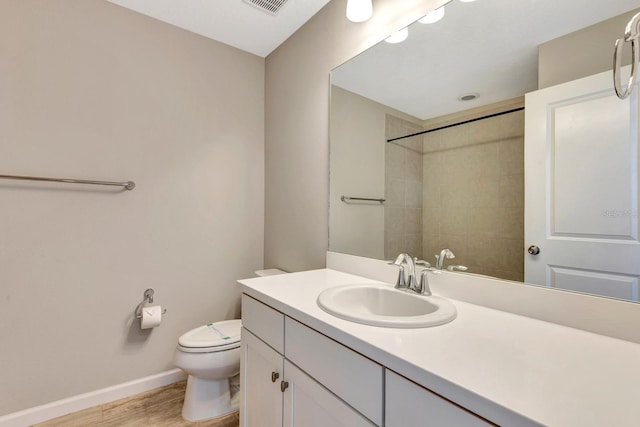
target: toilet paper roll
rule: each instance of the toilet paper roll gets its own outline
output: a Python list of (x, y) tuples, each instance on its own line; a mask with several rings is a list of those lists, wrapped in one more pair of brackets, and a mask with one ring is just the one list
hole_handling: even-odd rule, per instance
[(142, 308), (141, 329), (149, 329), (160, 325), (162, 316), (162, 307), (158, 305), (154, 306), (146, 306)]

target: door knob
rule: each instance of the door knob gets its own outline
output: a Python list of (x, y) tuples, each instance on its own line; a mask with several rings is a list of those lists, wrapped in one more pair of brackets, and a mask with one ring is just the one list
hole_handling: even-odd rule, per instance
[(537, 255), (540, 253), (540, 249), (538, 246), (532, 245), (528, 248), (528, 253), (532, 255)]
[(284, 391), (288, 388), (289, 384), (287, 381), (282, 381), (281, 384), (281, 392), (286, 392)]
[(279, 373), (274, 371), (274, 372), (271, 373), (271, 379), (274, 384), (276, 381), (279, 377)]

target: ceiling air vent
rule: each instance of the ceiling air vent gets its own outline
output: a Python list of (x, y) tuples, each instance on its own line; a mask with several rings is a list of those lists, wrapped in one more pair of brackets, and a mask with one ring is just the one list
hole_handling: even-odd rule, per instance
[(273, 15), (276, 15), (288, 0), (245, 0), (245, 2), (250, 4), (264, 11)]

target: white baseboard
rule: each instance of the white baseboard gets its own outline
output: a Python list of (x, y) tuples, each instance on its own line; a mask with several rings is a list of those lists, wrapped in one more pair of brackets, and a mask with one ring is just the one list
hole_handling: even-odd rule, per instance
[(121, 399), (171, 384), (185, 379), (186, 375), (181, 369), (174, 369), (168, 371), (98, 390), (74, 396), (10, 414), (0, 416), (0, 427), (24, 427), (29, 426), (68, 414)]

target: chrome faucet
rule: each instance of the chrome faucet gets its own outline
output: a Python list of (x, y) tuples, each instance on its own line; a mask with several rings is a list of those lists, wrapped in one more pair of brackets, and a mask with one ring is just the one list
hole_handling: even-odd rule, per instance
[[(399, 266), (399, 273), (397, 282), (395, 287), (399, 289), (406, 289), (422, 295), (428, 296), (432, 295), (429, 286), (427, 273), (432, 270), (431, 266), (428, 262), (414, 258), (405, 253), (401, 253), (392, 264), (398, 266)], [(416, 277), (416, 267), (418, 265), (426, 267), (427, 268), (421, 272), (419, 283)], [(405, 266), (408, 271), (405, 274)]]
[(442, 249), (439, 255), (435, 255), (436, 259), (436, 263), (435, 268), (438, 270), (442, 270), (443, 268), (444, 263), (444, 259), (451, 259), (455, 258), (455, 256), (452, 251), (447, 248), (443, 249)]
[[(405, 253), (401, 253), (392, 264), (400, 267), (398, 279), (395, 287), (399, 289), (407, 288), (411, 290), (416, 290), (415, 264), (415, 260), (409, 255)], [(407, 268), (405, 270), (405, 265)], [(407, 270), (409, 272), (404, 272)]]

